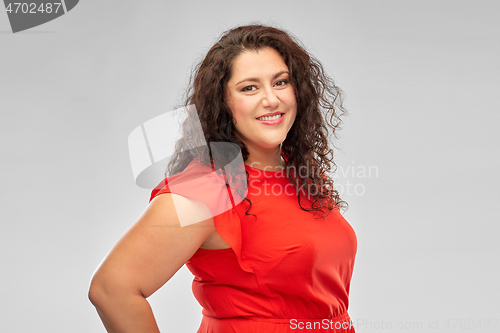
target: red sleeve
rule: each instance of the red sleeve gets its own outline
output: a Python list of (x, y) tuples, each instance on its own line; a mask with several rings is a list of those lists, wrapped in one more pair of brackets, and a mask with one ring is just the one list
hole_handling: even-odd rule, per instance
[(213, 172), (211, 168), (201, 164), (195, 160), (189, 164), (183, 172), (164, 179), (152, 190), (150, 201), (155, 197), (161, 194), (168, 193), (174, 193), (182, 196), (200, 201), (208, 207), (213, 216), (215, 228), (219, 234), (229, 245), (234, 251), (242, 269), (248, 272), (254, 272), (249, 262), (241, 258), (242, 237), (241, 236), (241, 222), (234, 208), (242, 199), (232, 201), (233, 197), (237, 198), (234, 192), (229, 190), (226, 184), (224, 177)]

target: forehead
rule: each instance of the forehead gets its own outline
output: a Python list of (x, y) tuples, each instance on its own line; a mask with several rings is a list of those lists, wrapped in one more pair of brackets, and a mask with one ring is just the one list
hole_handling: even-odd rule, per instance
[(288, 68), (280, 54), (275, 50), (271, 48), (264, 48), (257, 51), (251, 50), (247, 50), (243, 52), (234, 59), (232, 66), (232, 77), (230, 81), (246, 77), (256, 77), (274, 74), (281, 71), (287, 71)]

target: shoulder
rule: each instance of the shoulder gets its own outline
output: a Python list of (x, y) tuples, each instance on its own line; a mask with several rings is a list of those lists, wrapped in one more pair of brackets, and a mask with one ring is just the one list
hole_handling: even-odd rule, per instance
[(199, 200), (187, 197), (174, 193), (166, 192), (156, 196), (150, 201), (149, 208), (153, 214), (157, 215), (161, 220), (169, 221), (176, 226), (184, 227), (198, 223), (202, 223), (203, 225), (212, 226), (214, 225), (213, 216), (207, 205)]
[(211, 169), (207, 166), (204, 165), (195, 159), (182, 171), (164, 179), (152, 190), (151, 194), (150, 201), (158, 195), (165, 193), (174, 193), (189, 197), (190, 197), (187, 192), (195, 188), (199, 188), (207, 179), (203, 177), (210, 173)]
[(223, 177), (212, 171), (211, 167), (205, 165), (194, 159), (182, 172), (166, 178), (152, 191), (150, 201), (151, 202), (162, 195), (169, 194), (169, 199), (162, 200), (174, 208), (178, 216), (181, 225), (188, 225), (200, 220), (200, 219), (213, 217), (222, 213), (232, 208), (231, 202), (226, 183)]

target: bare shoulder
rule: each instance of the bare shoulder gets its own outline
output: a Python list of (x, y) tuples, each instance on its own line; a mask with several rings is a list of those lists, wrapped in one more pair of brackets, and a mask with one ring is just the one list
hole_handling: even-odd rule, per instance
[(213, 216), (207, 206), (198, 200), (171, 193), (166, 193), (156, 196), (152, 201), (144, 213), (153, 215), (157, 223), (178, 227), (201, 226), (207, 227), (214, 226)]

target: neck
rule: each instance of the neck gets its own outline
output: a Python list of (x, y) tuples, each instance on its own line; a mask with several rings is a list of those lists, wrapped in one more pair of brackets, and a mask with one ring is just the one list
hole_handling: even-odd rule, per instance
[(283, 159), (281, 156), (281, 150), (279, 146), (271, 150), (267, 150), (255, 149), (250, 145), (246, 144), (249, 155), (245, 163), (245, 164), (250, 166), (254, 168), (269, 171), (279, 171), (284, 169), (285, 164)]

